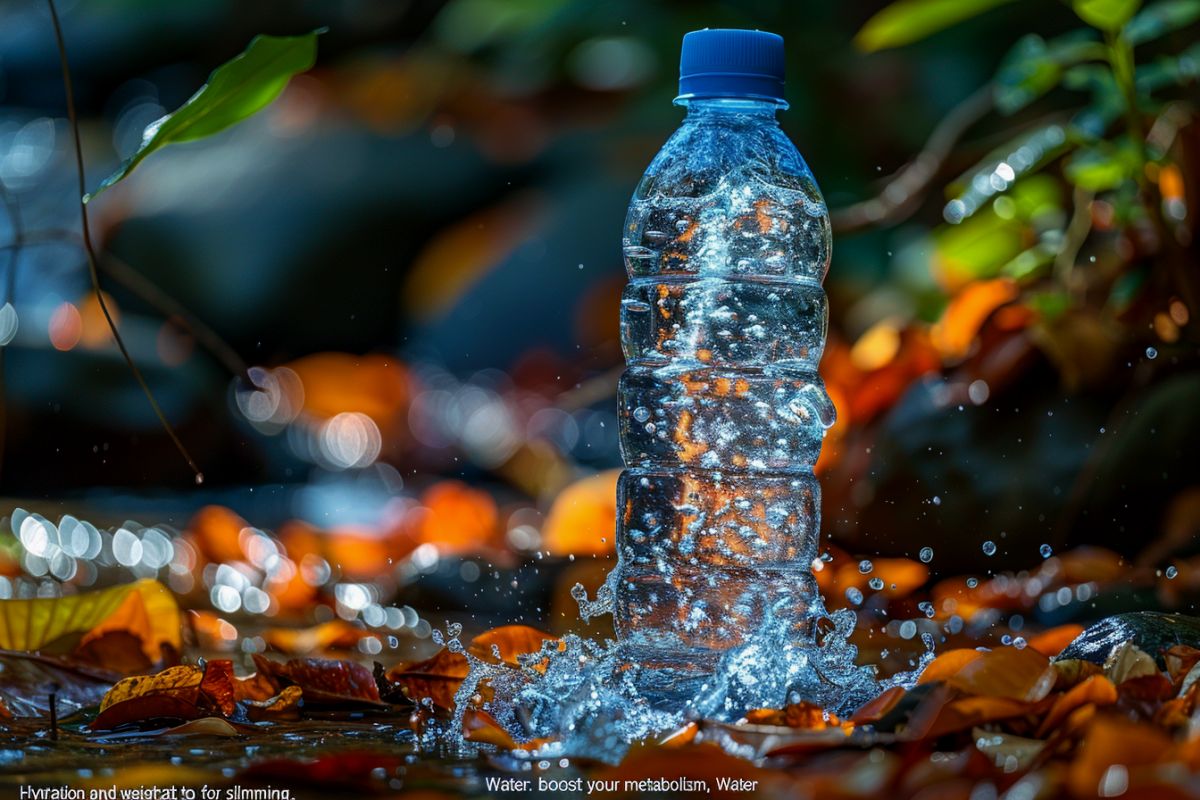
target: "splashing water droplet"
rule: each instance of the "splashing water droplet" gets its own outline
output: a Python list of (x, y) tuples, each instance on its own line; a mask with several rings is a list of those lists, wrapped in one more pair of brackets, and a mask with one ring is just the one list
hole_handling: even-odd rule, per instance
[(990, 540), (983, 542), (982, 549), (985, 555), (990, 556), (995, 555), (997, 548), (994, 542)]
[(1178, 574), (1177, 568), (1173, 565), (1166, 567), (1165, 576), (1169, 579), (1174, 579)]
[(1148, 359), (1152, 360), (1156, 358), (1159, 352), (1153, 347), (1146, 347), (1145, 354)]
[(846, 590), (845, 595), (849, 602), (854, 605), (860, 605), (863, 601), (863, 593), (857, 587), (851, 587)]
[(920, 549), (919, 554), (919, 558), (922, 563), (929, 563), (933, 560), (934, 553), (933, 549), (927, 546)]
[(881, 578), (877, 577), (872, 577), (868, 583), (871, 589), (878, 591), (884, 589), (884, 582)]
[(865, 560), (860, 561), (858, 566), (860, 573), (865, 574), (869, 574), (873, 569), (873, 563), (869, 560), (863, 559)]
[(1012, 646), (1017, 649), (1024, 649), (1027, 645), (1027, 641), (1022, 637), (1019, 636), (1014, 638), (1012, 642)]
[(1044, 543), (1040, 546), (1039, 551), (1040, 555), (1044, 558), (1048, 558), (1052, 555), (1053, 551), (1052, 547), (1048, 544)]
[(967, 579), (966, 583), (967, 587), (973, 589), (978, 586), (978, 580), (973, 577)]

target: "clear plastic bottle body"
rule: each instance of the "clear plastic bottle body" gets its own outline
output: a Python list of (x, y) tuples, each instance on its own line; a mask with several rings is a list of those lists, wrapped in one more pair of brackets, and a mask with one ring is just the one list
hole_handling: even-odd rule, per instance
[(622, 342), (628, 366), (619, 388), (621, 449), (626, 467), (618, 486), (617, 574), (613, 585), (615, 622), (620, 640), (672, 669), (703, 668), (771, 620), (797, 641), (810, 640), (821, 603), (811, 571), (819, 532), (819, 489), (812, 471), (834, 412), (817, 371), (826, 336), (827, 304), (821, 284), (829, 264), (830, 233), (827, 209), (811, 172), (775, 120), (776, 102), (739, 99), (690, 100), (687, 117), (647, 169), (629, 208), (622, 242), (629, 279), (621, 309)]

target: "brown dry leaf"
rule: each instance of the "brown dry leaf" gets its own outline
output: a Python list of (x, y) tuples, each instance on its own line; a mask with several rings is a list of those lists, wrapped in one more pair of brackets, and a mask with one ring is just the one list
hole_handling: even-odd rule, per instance
[(991, 762), (1004, 773), (1011, 773), (1029, 768), (1034, 760), (1044, 748), (1045, 742), (1039, 739), (1032, 739), (1011, 734), (974, 728), (972, 734), (976, 749), (988, 757)]
[(291, 660), (285, 663), (274, 662), (255, 653), (253, 657), (258, 671), (282, 681), (300, 686), (303, 690), (306, 703), (310, 704), (342, 706), (347, 705), (383, 705), (372, 672), (363, 665), (350, 661), (311, 658)]
[(1038, 704), (1008, 697), (992, 696), (975, 696), (951, 701), (942, 708), (930, 727), (924, 733), (922, 738), (936, 738), (949, 733), (965, 730), (996, 721), (1037, 714)]
[(261, 701), (251, 700), (246, 702), (248, 716), (255, 721), (274, 719), (294, 718), (298, 716), (300, 704), (303, 698), (303, 690), (297, 685), (286, 686), (278, 695)]
[(1100, 675), (1103, 671), (1100, 666), (1088, 661), (1077, 659), (1068, 659), (1051, 662), (1057, 674), (1055, 689), (1064, 690), (1074, 686), (1094, 675)]
[(540, 738), (524, 742), (518, 742), (505, 730), (499, 724), (492, 715), (480, 709), (472, 708), (465, 711), (463, 723), (464, 737), (471, 741), (491, 744), (507, 750), (522, 750), (531, 751), (543, 746), (553, 740)]
[(462, 682), (469, 673), (469, 665), (462, 654), (443, 649), (427, 660), (394, 668), (387, 673), (388, 680), (399, 685), (406, 695), (415, 702), (428, 699), (441, 709), (451, 710), (455, 707), (454, 696)]
[(927, 666), (918, 679), (918, 684), (931, 683), (937, 681), (945, 681), (957, 674), (963, 667), (979, 658), (984, 652), (975, 649), (963, 648), (948, 651), (939, 655)]
[(1038, 737), (1044, 737), (1057, 728), (1066, 717), (1078, 708), (1088, 704), (1099, 707), (1111, 705), (1117, 701), (1118, 697), (1116, 686), (1104, 675), (1095, 674), (1055, 697), (1053, 704), (1039, 726), (1037, 733)]
[(102, 633), (76, 648), (71, 655), (71, 660), (124, 675), (129, 675), (148, 672), (152, 669), (153, 663), (142, 650), (140, 640), (130, 632), (121, 630), (114, 630)]
[(100, 706), (100, 712), (91, 725), (92, 729), (110, 729), (126, 723), (149, 719), (162, 718), (195, 719), (214, 712), (230, 716), (236, 711), (233, 682), (232, 661), (217, 660), (208, 663), (204, 670), (191, 665), (171, 667), (156, 674), (126, 678), (114, 685), (105, 696)]
[(209, 661), (205, 666), (203, 677), (199, 685), (200, 693), (209, 706), (219, 711), (225, 716), (232, 716), (236, 710), (236, 680), (233, 673), (232, 661), (225, 659)]
[[(427, 660), (395, 667), (388, 671), (387, 679), (401, 687), (407, 697), (416, 702), (428, 698), (438, 707), (447, 710), (454, 709), (454, 696), (462, 682), (469, 673), (469, 665), (464, 655), (443, 649)], [(492, 629), (475, 637), (468, 650), (474, 657), (495, 662), (494, 646), (502, 662), (514, 666), (518, 664), (518, 656), (538, 652), (544, 641), (556, 638), (529, 626), (511, 625)]]
[(947, 678), (947, 683), (962, 691), (972, 695), (1011, 699), (1030, 703), (1042, 700), (1053, 688), (1058, 675), (1046, 657), (1026, 649), (1004, 648), (981, 653), (979, 658), (968, 661), (954, 674)]
[(1180, 686), (1181, 691), (1185, 688), (1182, 683), (1200, 660), (1200, 649), (1184, 645), (1176, 645), (1166, 650), (1163, 654), (1168, 673), (1175, 684)]
[(789, 705), (782, 709), (757, 709), (749, 711), (745, 717), (747, 723), (759, 725), (770, 725), (788, 727), (806, 730), (824, 730), (828, 728), (841, 728), (845, 727), (838, 717), (824, 710), (821, 706), (806, 702), (802, 702)]
[(273, 677), (261, 671), (259, 671), (244, 678), (235, 678), (234, 685), (234, 695), (236, 700), (240, 701), (244, 700), (257, 702), (268, 700), (280, 693), (282, 687)]
[(1130, 679), (1159, 674), (1155, 660), (1131, 642), (1124, 642), (1111, 652), (1104, 665), (1104, 672), (1114, 684), (1121, 684)]
[(52, 598), (0, 600), (0, 649), (38, 652), (62, 655), (100, 638), (109, 632), (122, 631), (136, 637), (144, 655), (152, 663), (159, 661), (165, 645), (177, 651), (182, 647), (180, 612), (172, 594), (165, 586), (149, 578), (102, 590)]
[(55, 695), (57, 712), (60, 718), (97, 704), (121, 675), (77, 664), (72, 661), (30, 653), (0, 651), (0, 717), (44, 717), (49, 715), (51, 693)]
[(543, 527), (543, 542), (552, 555), (601, 556), (613, 552), (615, 543), (616, 499), (616, 485), (620, 470), (610, 470), (576, 481), (561, 491), (552, 504)]
[(265, 642), (274, 649), (290, 655), (305, 655), (328, 649), (353, 649), (363, 637), (368, 635), (367, 631), (340, 619), (336, 619), (308, 628), (269, 628), (261, 634)]

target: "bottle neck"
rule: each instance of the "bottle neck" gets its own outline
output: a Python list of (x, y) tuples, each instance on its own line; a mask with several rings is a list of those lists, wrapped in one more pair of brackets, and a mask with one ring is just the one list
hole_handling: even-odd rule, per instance
[(775, 115), (778, 110), (787, 108), (787, 104), (781, 100), (763, 99), (739, 97), (714, 97), (700, 98), (681, 96), (675, 100), (676, 105), (685, 106), (688, 120), (735, 118), (742, 120), (753, 120), (765, 122), (775, 122)]

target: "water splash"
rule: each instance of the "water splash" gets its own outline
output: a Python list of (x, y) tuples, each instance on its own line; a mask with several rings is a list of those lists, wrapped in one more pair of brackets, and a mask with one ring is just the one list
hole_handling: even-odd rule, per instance
[[(488, 712), (517, 742), (552, 739), (536, 749), (537, 758), (586, 756), (612, 762), (619, 761), (631, 743), (676, 729), (690, 721), (704, 719), (733, 723), (754, 708), (776, 708), (803, 700), (816, 703), (832, 712), (844, 715), (893, 686), (912, 686), (933, 655), (933, 636), (922, 634), (925, 651), (914, 669), (880, 681), (872, 667), (857, 665), (857, 649), (849, 640), (858, 622), (854, 611), (844, 609), (827, 614), (822, 605), (817, 616), (828, 629), (815, 643), (790, 637), (790, 615), (769, 613), (759, 629), (690, 679), (675, 668), (655, 663), (653, 654), (629, 642), (595, 641), (572, 634), (544, 642), (539, 651), (519, 657), (517, 669), (503, 663), (497, 650), (489, 660), (470, 653), (458, 639), (461, 628), (453, 625), (433, 639), (467, 658), (469, 673), (455, 696), (456, 710), (445, 734), (454, 750), (471, 750), (462, 735), (465, 714), (474, 707)], [(584, 620), (612, 611), (614, 578), (612, 572), (593, 600), (578, 583), (572, 591)]]

